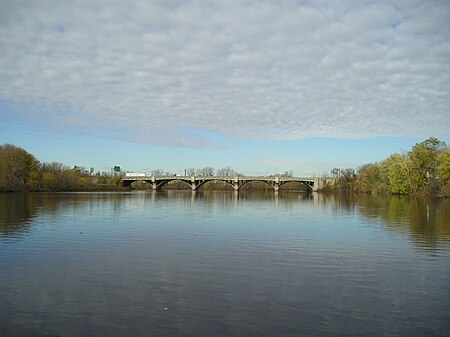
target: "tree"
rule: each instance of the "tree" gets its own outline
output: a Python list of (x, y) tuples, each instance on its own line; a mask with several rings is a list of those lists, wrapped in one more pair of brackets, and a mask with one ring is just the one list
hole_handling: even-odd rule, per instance
[(440, 180), (442, 184), (446, 184), (450, 182), (450, 148), (445, 148), (439, 155), (437, 159), (438, 163), (437, 168), (439, 180)]
[(111, 180), (112, 184), (116, 186), (121, 186), (122, 182), (122, 176), (120, 175), (114, 175)]
[(162, 176), (167, 175), (166, 172), (165, 173), (163, 169), (155, 169), (153, 170), (149, 173), (153, 176)]
[(352, 192), (354, 190), (354, 186), (355, 182), (357, 176), (354, 170), (350, 168), (346, 168), (348, 169), (340, 169), (340, 176), (337, 180), (336, 183), (336, 187), (343, 192), (348, 193)]
[(435, 137), (431, 137), (426, 140), (414, 146), (409, 153), (409, 157), (411, 162), (411, 186), (413, 191), (415, 192), (427, 189), (430, 190), (435, 190), (439, 189), (438, 174), (438, 156), (445, 150), (446, 146), (445, 142), (441, 141)]
[(63, 164), (56, 162), (50, 163), (43, 163), (42, 166), (43, 176), (43, 180), (42, 187), (47, 190), (60, 190), (64, 188), (64, 183), (62, 178), (62, 174), (66, 168), (65, 168)]
[(38, 188), (41, 182), (41, 169), (40, 164), (35, 157), (23, 149), (19, 147), (9, 144), (0, 146), (0, 190), (7, 191), (24, 191), (32, 188), (34, 189)]
[(43, 178), (42, 187), (47, 190), (56, 190), (61, 188), (61, 184), (58, 175), (54, 172), (47, 171), (43, 173)]
[(229, 166), (222, 168), (217, 170), (216, 175), (219, 176), (239, 176), (243, 175), (239, 172), (235, 170)]
[(408, 194), (412, 192), (411, 179), (412, 179), (411, 164), (407, 154), (400, 155), (399, 153), (392, 155), (381, 163), (382, 173), (387, 178), (388, 182), (388, 192), (395, 194)]
[(356, 191), (369, 194), (377, 194), (383, 191), (382, 184), (382, 180), (381, 176), (380, 167), (378, 164), (367, 164), (362, 166), (358, 169), (356, 185)]
[(278, 175), (281, 177), (293, 177), (294, 175), (294, 174), (293, 170), (288, 170), (290, 171), (286, 171)]
[(205, 167), (201, 169), (197, 169), (196, 174), (198, 176), (214, 176), (214, 168), (207, 166), (205, 166)]
[(439, 180), (440, 182), (440, 188), (443, 195), (447, 197), (450, 197), (450, 149), (446, 148), (438, 157), (438, 168), (437, 166)]

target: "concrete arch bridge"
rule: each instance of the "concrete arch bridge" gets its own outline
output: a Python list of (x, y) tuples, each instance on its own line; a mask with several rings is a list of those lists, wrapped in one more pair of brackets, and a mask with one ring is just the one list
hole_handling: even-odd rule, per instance
[(304, 184), (309, 191), (317, 191), (333, 181), (332, 179), (320, 178), (287, 177), (271, 176), (158, 176), (136, 175), (129, 173), (122, 179), (122, 186), (130, 186), (133, 182), (140, 181), (148, 183), (155, 190), (160, 190), (165, 185), (171, 182), (176, 181), (184, 182), (190, 185), (192, 190), (195, 191), (208, 182), (223, 182), (230, 185), (235, 191), (239, 191), (241, 187), (250, 182), (262, 182), (271, 186), (274, 191), (278, 191), (281, 186), (290, 182), (298, 182)]

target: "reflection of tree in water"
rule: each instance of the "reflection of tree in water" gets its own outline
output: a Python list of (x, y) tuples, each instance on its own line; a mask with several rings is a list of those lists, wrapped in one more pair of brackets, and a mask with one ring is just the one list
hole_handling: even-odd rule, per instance
[(0, 235), (5, 236), (22, 233), (27, 231), (31, 220), (36, 214), (36, 208), (35, 201), (32, 195), (25, 193), (0, 193)]
[(126, 194), (114, 193), (16, 193), (0, 193), (0, 236), (8, 237), (19, 235), (29, 230), (31, 222), (36, 216), (41, 215), (52, 217), (57, 217), (60, 213), (69, 211), (73, 213), (82, 212), (88, 207), (92, 210), (104, 209), (106, 207), (110, 207), (114, 213), (119, 213), (123, 202), (131, 196)]
[(362, 196), (354, 200), (359, 206), (360, 212), (364, 215), (373, 218), (381, 218), (389, 229), (393, 231), (408, 231), (417, 245), (429, 248), (435, 248), (439, 242), (450, 242), (450, 199), (418, 199), (394, 196), (392, 197), (380, 197)]
[(77, 212), (83, 210), (87, 207), (92, 209), (107, 206), (112, 208), (114, 212), (119, 212), (122, 202), (126, 200), (128, 194), (120, 193), (80, 193), (46, 193), (35, 195), (39, 198), (37, 204), (46, 214), (55, 215), (59, 214), (62, 211), (66, 211)]
[(108, 209), (114, 214), (120, 214), (127, 203), (143, 202), (147, 204), (164, 203), (169, 199), (183, 201), (188, 208), (199, 202), (204, 208), (209, 205), (225, 209), (231, 208), (239, 203), (273, 202), (282, 204), (287, 207), (294, 206), (298, 203), (314, 203), (336, 214), (357, 212), (369, 218), (381, 219), (389, 230), (407, 232), (418, 246), (429, 248), (436, 248), (441, 242), (450, 243), (450, 199), (433, 200), (429, 199), (415, 199), (403, 197), (377, 197), (361, 195), (348, 197), (341, 197), (334, 195), (280, 192), (276, 194), (272, 191), (211, 192), (175, 191), (159, 192), (137, 194), (130, 193), (0, 193), (0, 236), (8, 237), (21, 234), (29, 230), (32, 220), (37, 216), (44, 216), (57, 218), (62, 212), (70, 212), (75, 215), (85, 213), (87, 208), (92, 212), (103, 212)]

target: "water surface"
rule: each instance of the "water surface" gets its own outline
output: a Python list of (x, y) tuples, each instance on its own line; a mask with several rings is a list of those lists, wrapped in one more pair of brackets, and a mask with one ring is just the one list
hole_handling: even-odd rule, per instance
[(450, 326), (450, 200), (359, 197), (353, 199), (301, 193), (170, 192), (102, 193), (0, 194), (0, 336), (301, 336), (447, 336)]

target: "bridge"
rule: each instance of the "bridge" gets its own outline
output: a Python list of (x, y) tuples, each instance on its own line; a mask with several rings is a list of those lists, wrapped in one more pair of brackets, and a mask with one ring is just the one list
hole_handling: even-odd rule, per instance
[(274, 191), (278, 191), (281, 186), (287, 183), (294, 182), (298, 182), (304, 184), (309, 191), (317, 191), (328, 184), (333, 182), (332, 179), (320, 178), (285, 177), (277, 176), (152, 176), (128, 174), (122, 179), (122, 186), (129, 186), (134, 182), (138, 181), (147, 183), (151, 186), (153, 190), (160, 190), (165, 185), (171, 182), (176, 181), (184, 182), (190, 185), (191, 189), (195, 191), (208, 182), (222, 182), (230, 185), (235, 191), (239, 191), (241, 187), (250, 182), (262, 182), (267, 184), (272, 187)]

